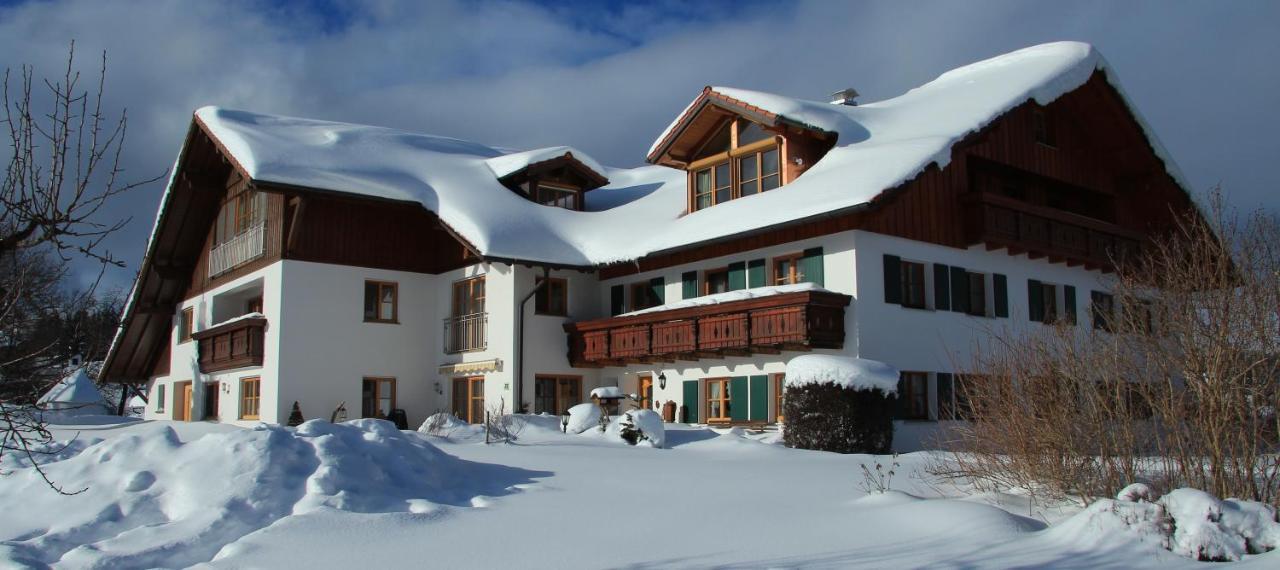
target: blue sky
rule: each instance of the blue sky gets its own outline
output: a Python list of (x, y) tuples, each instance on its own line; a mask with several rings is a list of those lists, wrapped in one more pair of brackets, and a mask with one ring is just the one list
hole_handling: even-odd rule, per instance
[[(617, 167), (638, 165), (652, 140), (704, 85), (728, 85), (817, 99), (846, 86), (857, 87), (866, 102), (895, 96), (954, 67), (1038, 43), (1067, 39), (1091, 42), (1109, 59), (1129, 94), (1199, 192), (1221, 182), (1235, 206), (1280, 210), (1280, 172), (1272, 165), (1280, 155), (1280, 32), (1280, 2), (1092, 1), (1066, 3), (1023, 0), (858, 2), (854, 1), (650, 2), (331, 0), (233, 0), (226, 2), (179, 2), (163, 0), (0, 0), (0, 64), (9, 68), (28, 62), (51, 74), (62, 64), (67, 43), (74, 38), (89, 72), (98, 52), (109, 52), (108, 103), (129, 108), (128, 173), (141, 178), (161, 173), (172, 164), (194, 109), (207, 103), (258, 111), (390, 126), (518, 148), (570, 143)], [(107, 245), (131, 266), (110, 276), (114, 284), (128, 284), (140, 260), (162, 188), (157, 183), (117, 202), (107, 216), (133, 216), (133, 223)]]

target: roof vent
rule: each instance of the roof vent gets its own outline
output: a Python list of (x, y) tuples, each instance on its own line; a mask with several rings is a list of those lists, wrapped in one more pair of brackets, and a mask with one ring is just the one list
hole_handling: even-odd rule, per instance
[(857, 106), (856, 99), (859, 95), (858, 91), (853, 88), (847, 88), (831, 94), (831, 98), (830, 103), (840, 105)]

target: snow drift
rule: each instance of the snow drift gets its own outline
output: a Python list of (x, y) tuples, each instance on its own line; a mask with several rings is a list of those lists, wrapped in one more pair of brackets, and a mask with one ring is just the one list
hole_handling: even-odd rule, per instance
[(530, 482), (523, 470), (468, 462), (455, 458), (414, 434), (401, 432), (387, 421), (365, 419), (338, 424), (313, 419), (295, 429), (263, 425), (252, 429), (212, 433), (184, 444), (172, 427), (162, 424), (141, 425), (132, 433), (90, 445), (79, 454), (44, 466), (49, 476), (70, 491), (84, 491), (71, 497), (56, 495), (32, 469), (18, 469), (0, 488), (0, 504), (23, 504), (23, 516), (0, 519), (0, 536), (21, 560), (83, 568), (182, 567), (214, 559), (222, 546), (285, 517), (326, 510), (435, 516), (452, 507), (469, 507), (476, 496), (509, 494), (512, 485)]

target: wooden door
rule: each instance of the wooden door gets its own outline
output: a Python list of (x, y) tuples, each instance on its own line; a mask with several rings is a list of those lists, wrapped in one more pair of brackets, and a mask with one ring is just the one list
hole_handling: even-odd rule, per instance
[(470, 423), (481, 423), (484, 419), (484, 376), (458, 378), (453, 380), (453, 391), (452, 398), (454, 415)]
[(468, 400), (469, 393), (468, 382), (466, 378), (454, 378), (452, 385), (452, 411), (455, 416), (466, 421), (469, 416), (467, 411), (469, 398)]
[(173, 409), (174, 419), (178, 421), (191, 421), (191, 409), (193, 390), (192, 383), (188, 381), (179, 383), (178, 388), (174, 390), (174, 396)]
[(639, 404), (640, 409), (653, 409), (653, 404), (652, 398), (653, 392), (653, 379), (651, 375), (639, 376), (639, 394), (640, 399)]
[(215, 421), (219, 420), (219, 394), (220, 382), (211, 382), (203, 384), (203, 410), (202, 419)]

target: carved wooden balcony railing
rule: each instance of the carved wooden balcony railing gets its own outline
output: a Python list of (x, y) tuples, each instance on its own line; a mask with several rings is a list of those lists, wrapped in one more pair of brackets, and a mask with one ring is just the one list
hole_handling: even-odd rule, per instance
[(210, 373), (242, 367), (261, 366), (263, 362), (264, 348), (264, 334), (268, 319), (261, 317), (252, 317), (238, 320), (193, 333), (192, 338), (197, 344), (199, 366), (201, 373)]
[(630, 363), (646, 363), (744, 356), (754, 353), (778, 354), (782, 350), (806, 351), (815, 348), (840, 349), (844, 340), (844, 312), (852, 297), (827, 290), (793, 292), (710, 305), (683, 308), (565, 324), (568, 337), (570, 362), (579, 367), (615, 366)]
[(1071, 266), (1083, 265), (1088, 269), (1113, 270), (1114, 261), (1135, 255), (1139, 250), (1143, 238), (1142, 234), (1107, 222), (1056, 209), (1030, 204), (1000, 195), (980, 193), (964, 196), (966, 242), (971, 244), (986, 243), (990, 249), (1005, 247), (1013, 254), (1027, 253), (1031, 258), (1047, 257), (1051, 262), (1064, 262)]

